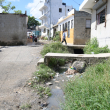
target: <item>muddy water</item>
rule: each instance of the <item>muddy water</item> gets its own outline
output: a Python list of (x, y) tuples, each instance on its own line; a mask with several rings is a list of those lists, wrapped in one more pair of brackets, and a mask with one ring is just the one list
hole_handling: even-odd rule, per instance
[(63, 104), (65, 100), (64, 96), (65, 98), (64, 93), (64, 88), (65, 84), (68, 80), (67, 75), (65, 73), (67, 70), (69, 66), (68, 64), (68, 66), (60, 68), (59, 69), (56, 73), (58, 73), (60, 74), (57, 74), (53, 80), (51, 81), (53, 84), (51, 87), (50, 85), (52, 96), (50, 97), (49, 98), (47, 101), (49, 104), (47, 108), (44, 110), (62, 110), (62, 107), (60, 106), (64, 106), (61, 104)]

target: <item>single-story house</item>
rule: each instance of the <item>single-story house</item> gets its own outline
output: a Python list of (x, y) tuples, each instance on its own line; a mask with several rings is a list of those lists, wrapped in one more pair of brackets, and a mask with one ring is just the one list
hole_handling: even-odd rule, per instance
[(91, 14), (90, 14), (86, 12), (81, 11), (77, 11), (74, 9), (70, 11), (67, 16), (61, 17), (58, 21), (57, 26), (58, 24), (58, 31), (60, 31), (61, 36), (61, 40), (62, 42), (62, 37), (63, 31), (64, 29), (66, 36), (66, 40), (68, 44), (79, 45), (83, 45), (90, 39), (91, 25)]
[(110, 19), (109, 21), (110, 17), (110, 0), (84, 0), (79, 9), (80, 11), (84, 11), (90, 13), (91, 15), (91, 38), (97, 37), (98, 43), (99, 41), (99, 46), (102, 47), (108, 45), (109, 49), (110, 47)]

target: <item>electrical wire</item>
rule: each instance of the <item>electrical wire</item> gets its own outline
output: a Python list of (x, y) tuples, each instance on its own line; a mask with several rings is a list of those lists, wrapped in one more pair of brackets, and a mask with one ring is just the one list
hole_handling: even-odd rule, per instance
[(81, 5), (75, 1), (76, 0), (72, 0), (78, 5)]

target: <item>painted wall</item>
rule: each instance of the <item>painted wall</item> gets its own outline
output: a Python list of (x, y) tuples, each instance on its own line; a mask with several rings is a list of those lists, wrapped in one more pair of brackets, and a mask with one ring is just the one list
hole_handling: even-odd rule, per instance
[(96, 22), (96, 10), (93, 10), (92, 13), (92, 21), (91, 24), (92, 22), (91, 27), (91, 38), (96, 37), (97, 37), (97, 38), (99, 42), (99, 46), (102, 47), (108, 45), (109, 49), (110, 47), (110, 0), (108, 0), (107, 7), (107, 16), (106, 21), (107, 19), (106, 26), (105, 28), (105, 23), (102, 23), (97, 25)]
[(27, 42), (27, 17), (26, 15), (22, 15), (8, 14), (2, 14), (1, 12), (0, 17), (0, 41), (7, 42), (13, 42), (16, 41), (14, 42), (22, 41), (25, 45)]
[[(58, 31), (60, 31), (61, 31), (61, 42), (62, 40), (63, 28), (63, 24), (67, 23), (67, 31), (65, 31), (66, 36), (66, 40), (68, 44), (73, 44), (74, 42), (74, 15), (73, 15), (67, 19), (63, 21), (58, 24)], [(68, 37), (68, 23), (70, 20), (70, 28), (69, 26), (70, 30), (70, 37)], [(71, 29), (71, 20), (73, 20), (73, 27)], [(61, 30), (60, 30), (60, 26), (61, 26)]]
[(86, 20), (91, 19), (91, 15), (88, 13), (81, 11), (75, 11), (74, 22), (74, 44), (77, 45), (79, 44), (80, 46), (80, 44), (83, 45), (90, 39), (91, 31), (91, 29), (90, 28), (86, 28)]
[[(66, 34), (66, 40), (68, 44), (80, 45), (84, 45), (90, 38), (90, 34), (91, 30), (90, 28), (86, 28), (86, 19), (89, 20), (87, 19), (91, 19), (91, 15), (89, 13), (77, 11), (74, 11), (74, 15), (70, 16), (71, 17), (67, 16), (70, 17), (66, 19), (65, 17), (64, 20), (60, 21), (58, 24), (58, 30), (61, 31), (61, 40), (62, 38), (63, 24), (67, 23), (65, 22), (69, 23), (68, 22), (70, 21), (70, 28), (69, 26), (70, 30), (70, 37), (68, 37), (68, 28), (67, 29), (67, 32), (65, 32)], [(72, 26), (71, 23), (72, 19), (73, 21), (73, 27), (71, 27)], [(68, 27), (68, 24), (67, 25), (67, 27)]]

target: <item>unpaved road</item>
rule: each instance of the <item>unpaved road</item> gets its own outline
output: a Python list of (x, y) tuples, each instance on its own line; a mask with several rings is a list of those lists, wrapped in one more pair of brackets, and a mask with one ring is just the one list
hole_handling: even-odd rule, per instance
[(26, 46), (21, 46), (5, 47), (1, 49), (0, 54), (0, 110), (19, 110), (20, 108), (20, 106), (22, 106), (26, 104), (31, 104), (32, 106), (32, 110), (38, 110), (37, 101), (38, 103), (38, 97), (36, 93), (33, 93), (33, 90), (29, 89), (30, 88), (25, 87), (26, 82), (31, 78), (32, 74), (32, 73), (36, 71), (36, 67), (37, 61), (41, 58), (40, 51), (42, 50), (43, 46), (43, 45), (30, 45)]

